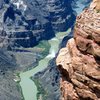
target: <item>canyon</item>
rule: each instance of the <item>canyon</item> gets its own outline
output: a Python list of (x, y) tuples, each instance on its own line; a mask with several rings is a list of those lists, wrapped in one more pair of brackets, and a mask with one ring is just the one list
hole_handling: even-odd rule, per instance
[(65, 47), (60, 50), (56, 60), (56, 64), (61, 74), (60, 81), (61, 99), (62, 100), (99, 100), (100, 98), (100, 11), (100, 5), (99, 7), (100, 0), (93, 0), (89, 8), (84, 9), (84, 11), (78, 16), (77, 17), (74, 29), (74, 37), (67, 41), (66, 47)]
[[(50, 45), (49, 41), (56, 41), (55, 39), (56, 34), (62, 31), (63, 32), (67, 31), (67, 29), (71, 28), (71, 32), (70, 35), (66, 36), (67, 33), (63, 35), (63, 33), (60, 37), (60, 33), (57, 38), (61, 37), (60, 38), (60, 43), (56, 45), (57, 47), (56, 54), (59, 49), (60, 48), (64, 46), (65, 46), (66, 41), (73, 36), (73, 28), (75, 20), (77, 13), (81, 12), (84, 8), (88, 6), (91, 0), (82, 1), (78, 0), (66, 0), (54, 0), (4, 0), (0, 0), (0, 81), (0, 99), (3, 100), (22, 100), (24, 99), (23, 92), (19, 84), (20, 79), (19, 76), (20, 73), (24, 75), (24, 72), (30, 71), (36, 69), (34, 68), (38, 69), (37, 73), (33, 72), (30, 77), (27, 79), (36, 82), (36, 78), (37, 79), (39, 83), (39, 87), (38, 88), (38, 83), (34, 85), (37, 89), (38, 91), (37, 95), (40, 94), (40, 98), (41, 98), (41, 94), (46, 100), (56, 100), (60, 99), (60, 94), (59, 83), (60, 75), (56, 67), (55, 61), (56, 59), (57, 53), (56, 55), (53, 50), (49, 55)], [(51, 60), (49, 62), (48, 61), (46, 66), (39, 66), (46, 69), (42, 70), (41, 70), (37, 68), (40, 60), (41, 63), (41, 59), (45, 60), (46, 54), (48, 58), (49, 56)], [(46, 90), (46, 94), (43, 90), (41, 93), (41, 89)], [(61, 43), (62, 36), (63, 38), (64, 38)], [(52, 53), (54, 58), (52, 60)], [(27, 88), (28, 86), (30, 84), (27, 84)], [(51, 39), (54, 37), (54, 40)], [(32, 98), (35, 95), (33, 94)], [(65, 36), (65, 39), (63, 36)], [(32, 89), (34, 88), (33, 86)]]
[[(0, 14), (0, 29), (1, 33), (0, 37), (1, 43), (1, 47), (6, 45), (7, 47), (7, 48), (12, 49), (15, 47), (32, 47), (36, 45), (37, 45), (40, 40), (46, 40), (50, 39), (55, 36), (55, 33), (58, 32), (65, 31), (72, 25), (75, 20), (75, 16), (72, 12), (72, 9), (70, 3), (72, 2), (69, 0), (66, 2), (65, 0), (59, 1), (61, 0), (51, 0), (53, 1), (45, 0), (29, 0), (31, 1), (23, 0), (24, 1), (18, 0), (16, 1), (12, 0), (8, 2), (6, 2), (2, 0)], [(3, 45), (4, 43), (5, 45)]]
[[(68, 3), (63, 0), (62, 1), (58, 0), (51, 0), (53, 1), (45, 0), (18, 0), (0, 0), (0, 81), (0, 99), (3, 100), (20, 100), (24, 99), (23, 94), (21, 88), (19, 84), (20, 79), (18, 77), (20, 72), (26, 71), (33, 68), (37, 66), (40, 59), (42, 59), (49, 53), (50, 45), (47, 40), (50, 39), (55, 36), (56, 33), (61, 31), (65, 31), (72, 25), (75, 20), (75, 16), (72, 11), (71, 5), (69, 5), (70, 1), (71, 0), (68, 0)], [(71, 19), (73, 20), (68, 20)]]

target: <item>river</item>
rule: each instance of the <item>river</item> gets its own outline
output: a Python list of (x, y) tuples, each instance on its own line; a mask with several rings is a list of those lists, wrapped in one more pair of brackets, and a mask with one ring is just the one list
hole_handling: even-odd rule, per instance
[(37, 66), (34, 68), (28, 71), (20, 73), (20, 79), (21, 77), (20, 86), (21, 86), (23, 95), (25, 100), (37, 100), (37, 96), (36, 95), (38, 91), (37, 92), (37, 88), (34, 82), (34, 81), (31, 80), (30, 77), (35, 75), (37, 72), (41, 71), (47, 67), (48, 66), (48, 62), (53, 58), (54, 58), (59, 49), (59, 45), (64, 37), (69, 33), (71, 32), (71, 29), (70, 29), (66, 32), (61, 32), (57, 33), (55, 37), (50, 40), (48, 40), (48, 41), (51, 46), (50, 51), (49, 49), (49, 53), (44, 59), (40, 60), (38, 66)]

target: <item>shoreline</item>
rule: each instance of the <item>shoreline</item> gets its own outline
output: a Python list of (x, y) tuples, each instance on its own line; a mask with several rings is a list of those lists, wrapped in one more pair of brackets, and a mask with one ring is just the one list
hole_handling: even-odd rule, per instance
[[(37, 90), (35, 91), (36, 92), (35, 95), (38, 93), (36, 91), (38, 91), (36, 85), (35, 84), (32, 80), (29, 79), (31, 76), (34, 76), (38, 72), (42, 71), (44, 69), (48, 66), (48, 62), (53, 58), (54, 58), (54, 56), (52, 57), (52, 56), (47, 57), (48, 55), (52, 55), (52, 49), (55, 48), (55, 56), (59, 49), (59, 45), (61, 41), (64, 37), (67, 36), (67, 33), (69, 33), (69, 30), (65, 32), (60, 32), (60, 33), (58, 33), (58, 36), (55, 37), (56, 37), (48, 41), (51, 42), (51, 45), (53, 43), (55, 44), (55, 46), (51, 46), (50, 50), (49, 50), (49, 54), (41, 60), (39, 61), (39, 65), (31, 70), (30, 70), (23, 73), (20, 73), (21, 80), (23, 80), (20, 82), (20, 85), (21, 85), (22, 90), (24, 93), (23, 93), (24, 97), (26, 96), (27, 99), (24, 100), (29, 100), (30, 97), (29, 98), (26, 95), (29, 95), (26, 93), (26, 95), (25, 95), (25, 92), (27, 92), (27, 91), (23, 91), (25, 89), (25, 87), (28, 89), (29, 89), (29, 88), (27, 88), (28, 85), (27, 84), (33, 85), (33, 83), (34, 83), (34, 89), (32, 91), (34, 91), (34, 89)], [(33, 98), (31, 97), (31, 99), (30, 100), (35, 98), (36, 99), (36, 97), (34, 97), (34, 94), (30, 95), (33, 96)], [(56, 45), (57, 42), (54, 41), (58, 41), (58, 45)], [(25, 82), (27, 82), (26, 86), (25, 86)], [(62, 34), (60, 34), (60, 33), (63, 33), (63, 37)], [(38, 69), (39, 66), (41, 69)], [(30, 83), (28, 83), (28, 81), (30, 81)], [(61, 39), (61, 36), (62, 36), (62, 39)], [(24, 83), (21, 83), (21, 82), (24, 82)], [(44, 65), (43, 63), (45, 63)], [(27, 76), (25, 77), (25, 75)], [(22, 84), (24, 84), (24, 86)], [(56, 39), (56, 38), (58, 38)], [(44, 67), (44, 66), (46, 66)], [(26, 80), (28, 80), (26, 81)], [(30, 89), (32, 89), (30, 88)], [(57, 47), (56, 46), (57, 46)], [(56, 48), (55, 47), (56, 47)], [(29, 78), (28, 78), (29, 77)], [(32, 81), (32, 82), (31, 82)]]

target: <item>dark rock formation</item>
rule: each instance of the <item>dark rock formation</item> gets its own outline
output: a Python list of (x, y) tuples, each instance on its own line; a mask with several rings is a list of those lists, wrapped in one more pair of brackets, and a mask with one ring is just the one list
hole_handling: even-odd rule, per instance
[(88, 7), (92, 0), (72, 0), (72, 5), (71, 3), (72, 6), (72, 10), (73, 8), (74, 12), (75, 10), (78, 15), (84, 10), (84, 8)]
[[(60, 99), (60, 95), (59, 82), (59, 77), (60, 77), (57, 67), (56, 69), (55, 59), (54, 59), (52, 60), (51, 60), (48, 66), (45, 70), (42, 71), (37, 73), (37, 75), (36, 73), (34, 77), (31, 78), (37, 83), (36, 84), (37, 87), (39, 91), (37, 97), (38, 95), (38, 99), (41, 94), (43, 99), (44, 100), (59, 100)], [(37, 79), (39, 81), (36, 82), (36, 81)]]
[(100, 19), (100, 14), (98, 11), (100, 8), (99, 4), (100, 2), (99, 0), (94, 0), (94, 1), (89, 8), (84, 10), (82, 14), (78, 16), (76, 22), (74, 30), (74, 38), (70, 39), (67, 44), (65, 48), (61, 49), (57, 58), (56, 61), (57, 64), (60, 72), (62, 76), (60, 81), (60, 85), (61, 93), (62, 100), (99, 100), (100, 98), (100, 59), (100, 24), (99, 17)]
[(13, 74), (15, 69), (17, 68), (16, 60), (15, 60), (14, 56), (9, 54), (9, 53), (5, 51), (5, 52), (0, 49), (0, 99), (3, 100), (21, 100), (22, 98), (21, 93), (21, 89), (19, 88), (18, 87), (16, 83), (15, 83), (13, 79), (15, 78)]
[(14, 80), (14, 78), (12, 74), (13, 73), (7, 72), (6, 71), (6, 75), (1, 69), (0, 72), (0, 99), (3, 100), (22, 100), (23, 98), (21, 94), (21, 89), (17, 87), (19, 86), (16, 85), (19, 85), (15, 83), (17, 82), (14, 82), (13, 78)]
[[(39, 41), (45, 39), (49, 39), (55, 36), (55, 32), (64, 31), (68, 29), (68, 28), (72, 26), (72, 25), (75, 20), (75, 16), (72, 12), (71, 3), (71, 1), (69, 0), (66, 2), (65, 0), (59, 1), (61, 0), (51, 0), (53, 1), (47, 0), (36, 0), (38, 1), (33, 0), (27, 1), (28, 0), (19, 1), (21, 0), (13, 1), (15, 0), (10, 1), (10, 2), (6, 0), (4, 1), (2, 0), (1, 4), (0, 17), (1, 21), (0, 23), (1, 31), (5, 31), (7, 35), (5, 35), (9, 38), (5, 41), (8, 41), (8, 46), (12, 47), (17, 46), (27, 47), (31, 47), (37, 44), (38, 42)], [(10, 34), (10, 38), (9, 36)]]
[[(37, 80), (36, 84), (39, 92), (38, 93), (38, 98), (40, 93), (40, 96), (42, 93), (43, 99), (44, 100), (60, 100), (60, 95), (61, 97), (59, 87), (60, 83), (59, 85), (60, 77), (60, 76), (55, 64), (55, 59), (52, 59), (49, 64), (47, 68), (45, 69), (43, 69), (45, 70), (38, 73), (34, 75), (36, 76), (32, 77), (32, 78), (34, 81)], [(62, 40), (62, 42), (59, 47), (60, 48), (65, 47), (66, 42), (71, 38), (73, 37), (73, 24), (72, 27), (72, 32)], [(78, 9), (82, 9), (81, 10), (83, 9), (80, 5)], [(83, 4), (84, 6), (87, 4)], [(38, 82), (39, 85), (37, 85)]]

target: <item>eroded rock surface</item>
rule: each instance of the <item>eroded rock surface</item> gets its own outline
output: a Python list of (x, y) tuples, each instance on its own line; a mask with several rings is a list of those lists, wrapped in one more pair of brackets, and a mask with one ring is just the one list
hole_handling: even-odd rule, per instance
[[(75, 20), (75, 16), (72, 12), (71, 3), (71, 1), (69, 0), (66, 2), (65, 0), (59, 1), (61, 0), (51, 0), (53, 1), (47, 0), (29, 0), (31, 1), (23, 0), (1, 0), (0, 2), (0, 36), (2, 41), (0, 42), (1, 44), (2, 45), (6, 43), (8, 43), (8, 46), (11, 47), (17, 46), (18, 47), (32, 47), (38, 43), (39, 41), (44, 39), (46, 40), (51, 38), (56, 35), (55, 34), (56, 32), (63, 31), (67, 30), (67, 28), (71, 27), (73, 23)], [(1, 34), (1, 32), (4, 33), (2, 32), (6, 33), (5, 36)]]
[(81, 14), (77, 17), (76, 24), (74, 30), (74, 38), (70, 39), (67, 44), (65, 48), (61, 49), (58, 56), (56, 60), (56, 63), (60, 72), (62, 76), (60, 80), (60, 86), (62, 98), (62, 100), (99, 100), (100, 98), (100, 26), (100, 14), (98, 11), (98, 6), (96, 10), (96, 8), (92, 6), (90, 6), (90, 8), (85, 9), (82, 14)]

